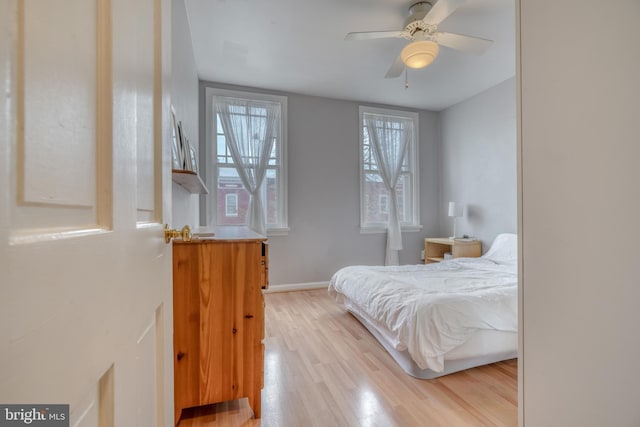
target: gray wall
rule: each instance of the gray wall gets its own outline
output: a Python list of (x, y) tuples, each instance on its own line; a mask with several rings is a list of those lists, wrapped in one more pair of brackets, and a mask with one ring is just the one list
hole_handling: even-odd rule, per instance
[[(596, 0), (520, 0), (520, 71), (521, 195), (521, 340), (520, 377), (522, 426), (636, 427), (640, 425), (639, 385), (640, 381), (640, 310), (640, 226), (637, 219), (640, 208), (640, 119), (640, 49), (640, 1), (618, 1), (605, 4)], [(540, 27), (548, 34), (562, 34), (550, 40), (540, 35)], [(585, 31), (584, 28), (611, 28), (615, 31)]]
[[(359, 228), (359, 204), (358, 109), (360, 103), (212, 83), (201, 82), (201, 94), (207, 86), (288, 96), (288, 214), (290, 231), (288, 236), (270, 236), (270, 282), (272, 286), (328, 281), (333, 273), (343, 266), (358, 264), (384, 264), (386, 234), (361, 234)], [(424, 236), (436, 233), (438, 224), (439, 152), (437, 129), (437, 113), (420, 111), (420, 142), (421, 216), (424, 229), (420, 232), (403, 232), (404, 250), (400, 252), (400, 262), (404, 264), (419, 263)]]
[[(172, 80), (171, 103), (175, 111), (177, 120), (182, 121), (183, 128), (191, 143), (197, 146), (199, 133), (198, 122), (198, 79), (184, 0), (172, 0)], [(199, 203), (199, 197), (188, 192), (181, 186), (172, 182), (172, 225), (175, 229), (187, 224), (194, 226), (198, 225), (199, 219), (198, 213)]]
[(516, 185), (517, 163), (516, 111), (515, 78), (511, 78), (502, 83), (452, 107), (442, 112), (440, 118), (442, 153), (442, 184), (439, 215), (441, 236), (448, 236), (452, 234), (453, 220), (447, 216), (448, 201), (454, 201), (465, 205), (465, 216), (457, 220), (457, 235), (467, 234), (479, 238), (483, 241), (483, 251), (487, 250), (497, 234), (505, 232), (517, 232), (517, 190)]

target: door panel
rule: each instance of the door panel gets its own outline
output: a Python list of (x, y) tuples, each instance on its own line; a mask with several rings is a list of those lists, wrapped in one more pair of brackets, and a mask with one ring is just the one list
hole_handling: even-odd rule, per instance
[(24, 130), (18, 134), (18, 149), (21, 154), (18, 165), (19, 195), (23, 202), (48, 205), (68, 205), (80, 208), (95, 208), (96, 200), (96, 68), (97, 24), (95, 19), (85, 19), (96, 15), (96, 1), (74, 0), (64, 0), (51, 2), (24, 1), (19, 3), (18, 30), (18, 112), (19, 128)]
[(149, 319), (149, 323), (137, 340), (136, 345), (136, 354), (135, 383), (138, 389), (136, 396), (136, 425), (143, 426), (149, 423), (149, 420), (153, 420), (155, 416), (156, 394), (156, 387), (150, 389), (147, 385), (155, 383), (156, 365), (157, 362), (156, 357), (156, 318), (155, 313), (153, 317)]
[(10, 190), (16, 202), (13, 207), (14, 225), (21, 230), (20, 235), (41, 233), (43, 229), (66, 227), (78, 229), (96, 226), (98, 206), (97, 183), (102, 178), (97, 175), (107, 171), (96, 167), (99, 144), (111, 143), (98, 136), (97, 129), (100, 121), (108, 119), (97, 114), (111, 98), (98, 96), (98, 86), (106, 80), (104, 74), (97, 71), (104, 68), (103, 58), (97, 55), (97, 46), (105, 43), (104, 37), (109, 35), (101, 30), (106, 24), (104, 19), (78, 19), (87, 16), (96, 17), (99, 1), (65, 0), (58, 2), (43, 2), (25, 1), (15, 3), (13, 65), (14, 100), (11, 119), (16, 124), (15, 143), (16, 158), (15, 169), (16, 185)]
[(96, 384), (90, 387), (85, 393), (84, 399), (77, 403), (70, 414), (70, 425), (76, 427), (89, 427), (99, 425), (99, 386)]
[(80, 425), (168, 425), (173, 421), (172, 327), (171, 300), (171, 246), (164, 243), (161, 222), (170, 222), (170, 177), (168, 152), (170, 135), (168, 86), (170, 45), (165, 24), (170, 21), (170, 1), (156, 0), (132, 3), (126, 0), (0, 0), (0, 220), (0, 401), (8, 403), (68, 403), (74, 420), (82, 420)]
[[(136, 129), (137, 155), (136, 159), (137, 179), (137, 200), (138, 222), (154, 221), (154, 171), (155, 167), (154, 134), (147, 131), (149, 129), (154, 129), (154, 103), (159, 99), (154, 96), (154, 68), (155, 50), (156, 28), (154, 21), (146, 20), (142, 22), (136, 22), (134, 39), (130, 41), (135, 75), (136, 97), (135, 101), (136, 107)], [(138, 0), (129, 3), (129, 7), (135, 15), (144, 16), (153, 16), (154, 0)]]

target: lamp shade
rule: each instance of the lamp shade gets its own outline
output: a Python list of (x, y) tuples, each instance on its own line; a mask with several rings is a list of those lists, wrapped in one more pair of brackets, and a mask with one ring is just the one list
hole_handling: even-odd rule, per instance
[(463, 213), (463, 206), (460, 204), (455, 203), (457, 202), (449, 202), (448, 211), (448, 216), (451, 217), (461, 217)]
[(438, 54), (439, 52), (439, 48), (438, 44), (430, 40), (418, 40), (406, 45), (402, 50), (400, 55), (404, 64), (408, 67), (416, 69), (423, 68), (431, 64)]

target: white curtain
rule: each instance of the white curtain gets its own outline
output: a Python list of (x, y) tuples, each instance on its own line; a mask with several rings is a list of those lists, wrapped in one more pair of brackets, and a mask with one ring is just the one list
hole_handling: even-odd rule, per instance
[(260, 188), (265, 176), (274, 143), (279, 134), (280, 114), (280, 105), (276, 103), (235, 98), (220, 97), (216, 101), (216, 111), (221, 122), (227, 145), (237, 169), (240, 178), (244, 186), (250, 194), (247, 222), (249, 228), (262, 235), (266, 235), (266, 215), (261, 194)]
[(386, 188), (389, 192), (390, 198), (385, 265), (399, 265), (398, 251), (402, 249), (402, 237), (398, 212), (396, 186), (401, 173), (404, 160), (409, 143), (413, 137), (413, 122), (409, 119), (371, 114), (363, 114), (368, 134), (380, 175)]

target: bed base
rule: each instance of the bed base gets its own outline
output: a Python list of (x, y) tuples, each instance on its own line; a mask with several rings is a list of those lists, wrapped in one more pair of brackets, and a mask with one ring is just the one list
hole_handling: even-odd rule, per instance
[(467, 357), (456, 359), (447, 359), (445, 356), (444, 369), (441, 373), (428, 369), (421, 369), (413, 360), (407, 350), (399, 351), (392, 345), (381, 331), (371, 322), (354, 311), (348, 309), (348, 312), (354, 316), (378, 341), (407, 374), (419, 379), (432, 379), (471, 368), (511, 359), (517, 358), (517, 333), (505, 333), (511, 335), (515, 343), (515, 350), (511, 349), (505, 349), (503, 344), (497, 347), (503, 347), (496, 351), (471, 357)]

